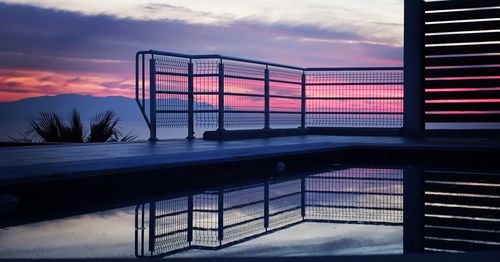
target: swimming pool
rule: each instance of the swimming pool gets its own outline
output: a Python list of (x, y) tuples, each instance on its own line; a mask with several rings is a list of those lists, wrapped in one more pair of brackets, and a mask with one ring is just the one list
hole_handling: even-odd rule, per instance
[[(37, 219), (24, 223), (4, 223), (0, 233), (0, 258), (131, 257), (167, 256), (177, 257), (320, 256), (374, 254), (399, 254), (406, 252), (500, 250), (500, 172), (493, 170), (473, 170), (441, 168), (335, 165), (317, 166), (309, 170), (274, 172), (272, 176), (252, 181), (214, 186), (197, 185), (180, 191), (151, 192), (150, 196), (109, 205), (97, 209), (86, 206), (79, 208), (84, 203), (74, 203), (73, 213), (47, 212), (36, 215)], [(15, 215), (15, 210), (4, 210), (3, 217)], [(26, 217), (30, 212), (23, 211)]]

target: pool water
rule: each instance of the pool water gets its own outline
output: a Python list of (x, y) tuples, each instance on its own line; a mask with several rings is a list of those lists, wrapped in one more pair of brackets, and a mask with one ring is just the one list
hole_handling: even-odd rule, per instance
[[(412, 183), (416, 180), (404, 180), (408, 175), (421, 177), (424, 212), (416, 221), (422, 222), (422, 242), (421, 251), (457, 251), (500, 250), (500, 176), (496, 173), (369, 167), (341, 167), (337, 166), (301, 175), (285, 176), (244, 184), (197, 190), (163, 197), (138, 201), (132, 205), (98, 212), (83, 212), (77, 215), (19, 225), (5, 225), (0, 231), (0, 258), (80, 258), (103, 257), (205, 257), (308, 256), (387, 254), (401, 254), (404, 250), (403, 199), (414, 196), (404, 195), (404, 183)], [(405, 225), (419, 225), (413, 221)]]

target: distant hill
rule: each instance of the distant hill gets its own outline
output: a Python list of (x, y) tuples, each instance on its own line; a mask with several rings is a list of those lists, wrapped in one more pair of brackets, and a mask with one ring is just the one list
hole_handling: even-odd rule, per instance
[[(82, 120), (89, 121), (97, 113), (111, 110), (115, 112), (122, 121), (122, 126), (126, 129), (137, 129), (141, 131), (146, 131), (142, 125), (144, 121), (139, 109), (134, 98), (116, 96), (110, 97), (96, 97), (88, 95), (68, 94), (61, 94), (63, 95), (34, 97), (11, 102), (0, 102), (0, 140), (4, 141), (9, 140), (8, 136), (15, 136), (18, 132), (27, 130), (27, 121), (37, 117), (39, 112), (52, 111), (62, 114), (64, 116), (69, 114), (74, 107), (81, 113)], [(167, 104), (172, 105), (172, 108), (179, 108), (186, 107), (188, 101), (177, 99), (168, 99), (168, 101), (163, 101), (158, 104)], [(211, 109), (215, 108), (212, 105), (204, 103), (195, 103), (196, 108)], [(134, 127), (139, 123), (142, 127)], [(146, 101), (147, 105), (150, 102)]]

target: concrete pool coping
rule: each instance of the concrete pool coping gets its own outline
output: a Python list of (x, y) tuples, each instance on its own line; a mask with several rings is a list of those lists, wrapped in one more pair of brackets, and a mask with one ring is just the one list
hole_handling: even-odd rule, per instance
[(116, 143), (81, 144), (67, 144), (0, 148), (0, 186), (6, 186), (27, 183), (32, 183), (100, 176), (123, 173), (142, 172), (207, 164), (221, 163), (300, 154), (304, 155), (323, 152), (357, 149), (385, 150), (389, 149), (435, 151), (434, 150), (480, 152), (500, 152), (500, 139), (476, 138), (449, 138), (451, 137), (413, 139), (396, 136), (340, 136), (306, 135), (301, 136), (239, 140), (230, 141), (184, 140), (167, 140), (154, 143), (144, 142)]

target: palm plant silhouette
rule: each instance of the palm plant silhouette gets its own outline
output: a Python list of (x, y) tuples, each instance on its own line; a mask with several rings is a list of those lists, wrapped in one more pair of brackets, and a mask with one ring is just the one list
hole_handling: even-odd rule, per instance
[(32, 139), (23, 139), (26, 140), (34, 140), (38, 142), (61, 142), (82, 143), (86, 142), (90, 143), (99, 142), (132, 141), (138, 138), (130, 133), (124, 134), (119, 126), (120, 120), (113, 111), (107, 111), (96, 115), (91, 121), (88, 136), (81, 119), (80, 114), (75, 108), (70, 114), (69, 123), (64, 120), (60, 115), (54, 112), (39, 112), (39, 118), (29, 121), (31, 129), (28, 133), (32, 133)]

